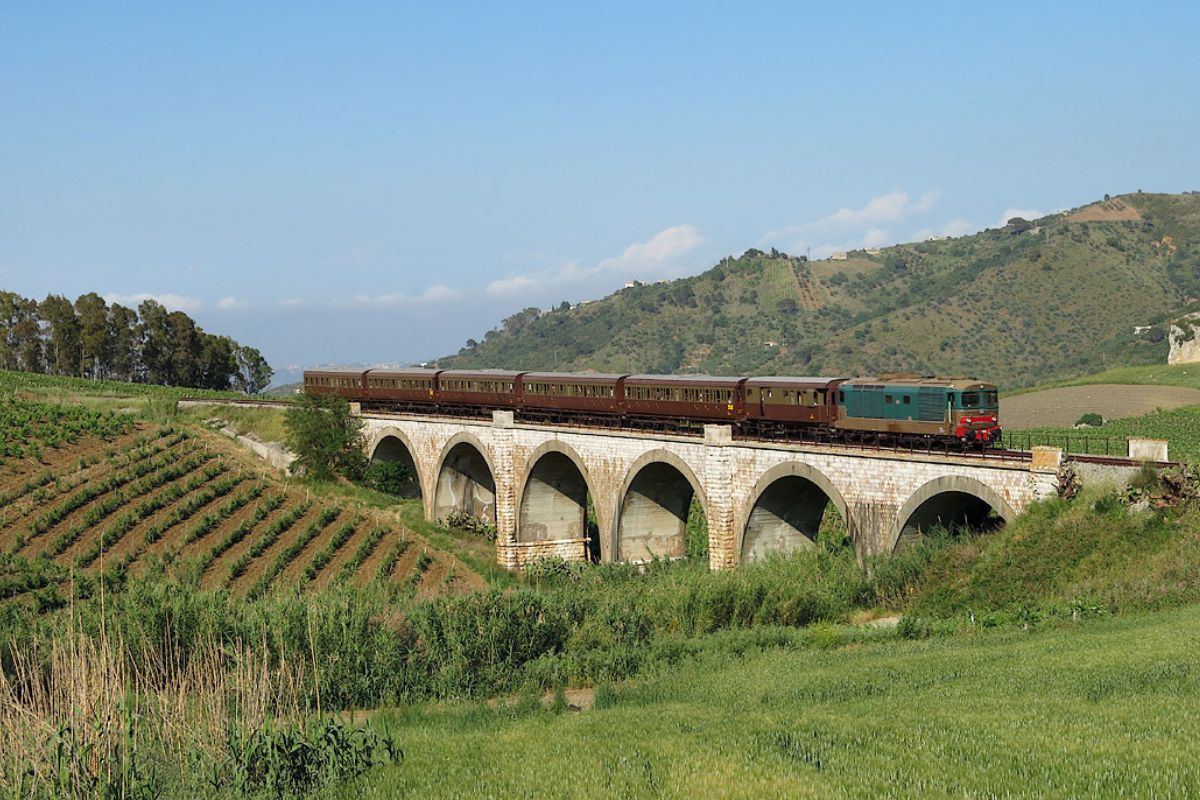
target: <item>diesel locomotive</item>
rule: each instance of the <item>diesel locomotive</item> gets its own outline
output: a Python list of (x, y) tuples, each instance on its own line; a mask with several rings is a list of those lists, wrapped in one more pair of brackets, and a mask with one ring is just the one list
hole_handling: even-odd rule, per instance
[(531, 372), (492, 370), (464, 371), (411, 368), (399, 370), (309, 370), (304, 373), (304, 391), (318, 395), (336, 395), (360, 404), (365, 410), (479, 416), (495, 410), (511, 410), (520, 420), (629, 427), (694, 429), (705, 423), (730, 423), (738, 435), (778, 437), (793, 435), (837, 441), (934, 441), (987, 446), (1001, 442), (997, 387), (977, 380), (908, 376), (872, 378), (788, 377), (739, 377)]

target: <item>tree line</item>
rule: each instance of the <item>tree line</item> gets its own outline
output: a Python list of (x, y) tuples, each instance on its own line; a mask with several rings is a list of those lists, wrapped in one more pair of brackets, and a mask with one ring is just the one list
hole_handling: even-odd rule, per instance
[(110, 304), (93, 291), (72, 302), (64, 296), (50, 294), (41, 302), (0, 290), (0, 368), (38, 373), (220, 390), (234, 389), (255, 394), (268, 386), (274, 371), (256, 348), (241, 345), (229, 337), (207, 333), (182, 311), (170, 311), (152, 298), (140, 303), (136, 310), (117, 303)]

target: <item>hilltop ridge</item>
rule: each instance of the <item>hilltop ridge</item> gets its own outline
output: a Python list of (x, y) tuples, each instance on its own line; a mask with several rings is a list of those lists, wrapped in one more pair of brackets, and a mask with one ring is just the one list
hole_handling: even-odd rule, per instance
[(509, 318), (481, 342), (437, 361), (441, 367), (756, 374), (865, 374), (900, 371), (978, 375), (1013, 386), (1073, 376), (1117, 365), (1164, 362), (1168, 321), (1200, 297), (1200, 194), (1137, 193), (1116, 196), (1034, 220), (1011, 220), (1007, 226), (965, 236), (848, 252), (846, 259), (813, 261), (779, 252), (751, 249), (737, 257), (728, 257), (700, 275), (667, 282), (629, 287), (599, 300), (546, 313), (530, 308)]

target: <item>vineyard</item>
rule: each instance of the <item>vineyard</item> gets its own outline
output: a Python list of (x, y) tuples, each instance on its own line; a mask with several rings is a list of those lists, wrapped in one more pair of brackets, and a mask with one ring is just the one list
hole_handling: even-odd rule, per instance
[(147, 425), (126, 414), (7, 398), (0, 406), (0, 601), (25, 600), (41, 610), (61, 606), (72, 591), (82, 597), (102, 586), (117, 587), (129, 576), (165, 567), (207, 589), (225, 589), (239, 596), (259, 596), (278, 587), (323, 588), (340, 581), (381, 581), (422, 596), (478, 587), (482, 582), (469, 568), (405, 528), (394, 511), (322, 494), (272, 471), (226, 439), (196, 425)]

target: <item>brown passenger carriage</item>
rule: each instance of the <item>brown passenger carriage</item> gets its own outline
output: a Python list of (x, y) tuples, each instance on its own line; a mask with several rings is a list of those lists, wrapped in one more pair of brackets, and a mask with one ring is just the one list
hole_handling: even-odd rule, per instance
[(364, 382), (365, 370), (339, 369), (329, 369), (327, 370), (305, 370), (304, 375), (304, 386), (307, 393), (319, 395), (330, 395), (343, 397), (349, 400), (360, 400), (364, 395), (365, 389)]
[(523, 372), (496, 370), (463, 371), (445, 370), (437, 376), (436, 396), (439, 406), (451, 411), (460, 409), (484, 411), (490, 409), (515, 409), (519, 404), (519, 382)]
[(521, 408), (544, 417), (553, 417), (556, 412), (602, 416), (616, 416), (620, 414), (624, 380), (628, 376), (621, 374), (591, 373), (567, 373), (531, 372), (522, 374), (520, 381), (520, 400)]
[(437, 378), (441, 370), (417, 368), (395, 370), (372, 369), (366, 373), (364, 395), (368, 402), (384, 406), (432, 408), (436, 402), (435, 393), (437, 386)]
[(838, 418), (837, 403), (837, 388), (844, 379), (824, 377), (762, 377), (747, 379), (744, 389), (747, 420), (753, 423), (803, 424), (817, 426), (832, 426)]
[(744, 400), (742, 388), (747, 379), (709, 376), (681, 376), (644, 374), (628, 376), (624, 380), (624, 409), (626, 414), (636, 417), (712, 420), (736, 420), (744, 417)]

